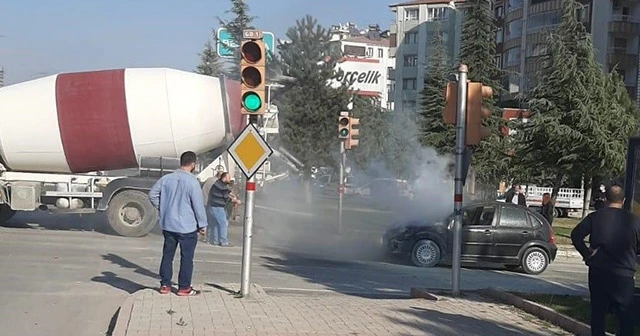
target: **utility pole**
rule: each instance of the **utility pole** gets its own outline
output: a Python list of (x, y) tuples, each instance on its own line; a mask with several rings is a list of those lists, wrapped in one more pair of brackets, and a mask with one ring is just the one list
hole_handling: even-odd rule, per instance
[(454, 213), (453, 240), (452, 277), (452, 295), (459, 295), (460, 289), (461, 255), (462, 225), (462, 207), (464, 179), (463, 156), (465, 149), (466, 104), (467, 92), (467, 79), (468, 67), (462, 63), (458, 69), (457, 101), (456, 128), (455, 160)]

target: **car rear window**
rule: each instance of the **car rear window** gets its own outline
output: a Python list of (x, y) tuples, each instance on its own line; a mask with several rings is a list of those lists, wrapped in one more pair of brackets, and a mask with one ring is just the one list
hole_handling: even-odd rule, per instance
[(535, 215), (529, 214), (529, 216), (530, 220), (534, 227), (539, 227), (543, 226), (543, 224)]

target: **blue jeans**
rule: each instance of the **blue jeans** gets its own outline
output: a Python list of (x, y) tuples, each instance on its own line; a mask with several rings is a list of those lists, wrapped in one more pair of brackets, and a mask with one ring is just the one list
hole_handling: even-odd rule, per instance
[(209, 243), (216, 245), (229, 245), (227, 234), (228, 222), (226, 209), (223, 207), (208, 207), (207, 210), (209, 222)]
[(197, 232), (187, 233), (179, 233), (167, 231), (163, 231), (164, 240), (163, 253), (159, 274), (161, 278), (161, 286), (171, 286), (172, 282), (173, 269), (172, 267), (173, 261), (178, 244), (180, 245), (180, 256), (181, 256), (178, 280), (179, 289), (190, 289), (193, 270), (193, 262), (195, 250), (197, 242)]

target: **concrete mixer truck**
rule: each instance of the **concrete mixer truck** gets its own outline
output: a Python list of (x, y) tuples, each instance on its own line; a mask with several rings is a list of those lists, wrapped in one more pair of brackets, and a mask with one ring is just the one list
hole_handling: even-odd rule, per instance
[[(223, 153), (229, 144), (245, 125), (239, 104), (240, 86), (238, 82), (165, 68), (129, 68), (123, 69), (58, 74), (0, 88), (0, 162), (4, 168), (0, 175), (0, 221), (7, 221), (18, 211), (51, 210), (68, 213), (105, 212), (109, 226), (120, 235), (132, 237), (144, 236), (152, 230), (157, 221), (157, 212), (148, 201), (147, 192), (160, 175), (176, 168), (176, 159), (185, 151)], [(130, 177), (115, 172), (136, 168), (141, 173)]]

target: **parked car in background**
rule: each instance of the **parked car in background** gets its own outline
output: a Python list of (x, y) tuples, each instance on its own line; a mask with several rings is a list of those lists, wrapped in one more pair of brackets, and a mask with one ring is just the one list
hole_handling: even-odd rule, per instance
[[(476, 203), (463, 208), (462, 238), (462, 262), (485, 262), (502, 264), (509, 269), (521, 268), (528, 274), (541, 274), (555, 258), (557, 253), (553, 231), (550, 225), (540, 214), (525, 207), (503, 202), (489, 201)], [(421, 267), (432, 267), (442, 262), (451, 260), (453, 236), (453, 214), (443, 220), (431, 223), (420, 220), (411, 221), (394, 226), (386, 232), (382, 239), (383, 246), (389, 254), (409, 258), (414, 265)]]

